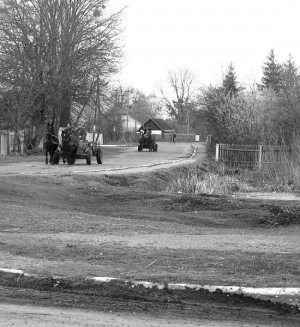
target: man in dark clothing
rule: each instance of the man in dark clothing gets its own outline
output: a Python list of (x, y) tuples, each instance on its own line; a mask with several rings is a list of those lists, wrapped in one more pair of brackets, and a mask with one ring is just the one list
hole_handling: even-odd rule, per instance
[(85, 140), (87, 135), (87, 133), (83, 127), (83, 124), (81, 123), (78, 124), (77, 134), (78, 138), (82, 140)]
[(68, 133), (69, 137), (72, 133), (73, 135), (73, 130), (70, 123), (68, 123), (66, 128), (63, 130)]
[(173, 138), (173, 142), (175, 145), (176, 139), (176, 135), (175, 130), (172, 137)]

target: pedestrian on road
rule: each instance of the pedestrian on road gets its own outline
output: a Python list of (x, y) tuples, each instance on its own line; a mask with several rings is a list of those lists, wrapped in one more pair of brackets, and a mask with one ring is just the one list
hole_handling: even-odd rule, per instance
[(176, 135), (175, 130), (172, 136), (173, 142), (175, 145), (176, 141)]

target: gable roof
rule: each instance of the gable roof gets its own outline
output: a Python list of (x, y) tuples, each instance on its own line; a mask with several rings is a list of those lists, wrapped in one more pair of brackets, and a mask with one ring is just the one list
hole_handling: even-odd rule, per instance
[(148, 116), (144, 114), (132, 112), (130, 112), (128, 113), (130, 117), (131, 117), (135, 120), (141, 124), (143, 124), (147, 121), (149, 120), (149, 116)]
[(171, 130), (169, 131), (173, 130), (172, 127), (171, 127), (162, 119), (157, 119), (155, 118), (151, 120), (162, 130), (166, 131), (167, 130)]
[(186, 132), (186, 126), (183, 126), (178, 123), (177, 120), (169, 120), (169, 119), (166, 121), (169, 126), (177, 133), (181, 133), (185, 134)]
[(153, 125), (157, 127), (157, 129), (158, 129), (165, 132), (170, 132), (175, 130), (167, 124), (163, 119), (154, 118), (150, 118), (143, 124), (145, 127)]

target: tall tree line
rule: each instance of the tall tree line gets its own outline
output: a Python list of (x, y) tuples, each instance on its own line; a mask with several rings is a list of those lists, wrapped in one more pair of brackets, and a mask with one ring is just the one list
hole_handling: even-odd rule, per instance
[(258, 144), (261, 143), (275, 143), (279, 144), (292, 142), (294, 135), (299, 133), (300, 125), (300, 81), (299, 70), (294, 61), (291, 54), (285, 62), (279, 63), (276, 59), (275, 53), (272, 48), (262, 67), (262, 76), (261, 81), (251, 88), (241, 87), (236, 76), (234, 65), (230, 63), (220, 86), (212, 86), (204, 87), (197, 93), (197, 116), (194, 124), (201, 124), (208, 134), (212, 134), (216, 142), (231, 143)]
[(42, 138), (45, 120), (54, 120), (56, 130), (61, 126), (65, 126), (70, 121), (72, 108), (85, 107), (93, 100), (97, 91), (97, 85), (105, 85), (116, 71), (122, 54), (119, 39), (120, 31), (119, 26), (123, 12), (108, 14), (106, 10), (106, 0), (1, 0), (0, 5), (0, 67), (1, 71), (0, 80), (0, 117), (7, 127), (17, 130), (22, 129), (27, 126), (34, 126), (35, 134), (32, 141), (33, 146), (37, 146)]

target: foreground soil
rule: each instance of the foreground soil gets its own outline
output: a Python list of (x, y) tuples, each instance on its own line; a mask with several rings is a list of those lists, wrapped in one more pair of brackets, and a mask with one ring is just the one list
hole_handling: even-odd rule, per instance
[[(262, 199), (235, 199), (202, 195), (192, 197), (166, 192), (166, 187), (173, 174), (168, 170), (161, 170), (151, 173), (111, 176), (56, 175), (46, 176), (9, 176), (1, 178), (0, 193), (0, 267), (21, 269), (39, 277), (31, 279), (23, 276), (0, 273), (1, 303), (24, 304), (90, 309), (96, 311), (133, 312), (151, 317), (164, 317), (172, 323), (181, 319), (210, 319), (227, 322), (229, 326), (235, 326), (232, 322), (245, 326), (299, 326), (299, 310), (295, 307), (263, 301), (225, 295), (220, 293), (209, 294), (205, 292), (178, 292), (139, 289), (114, 283), (100, 286), (90, 285), (85, 281), (86, 277), (107, 276), (130, 280), (137, 279), (149, 281), (263, 287), (298, 287), (300, 281), (299, 262), (299, 227), (291, 220), (286, 224), (273, 224), (274, 213), (279, 214), (279, 208), (298, 208), (299, 202)], [(65, 282), (58, 285), (53, 276), (66, 277)]]
[(221, 294), (214, 294), (203, 292), (171, 292), (166, 290), (162, 292), (156, 290), (148, 291), (141, 289), (133, 290), (132, 287), (113, 284), (89, 287), (86, 282), (76, 287), (65, 289), (50, 290), (51, 281), (43, 281), (44, 291), (37, 290), (38, 286), (36, 282), (35, 289), (6, 287), (0, 287), (1, 294), (0, 301), (0, 325), (20, 327), (26, 325), (43, 327), (48, 326), (136, 326), (195, 326), (218, 327), (224, 326), (231, 327), (241, 326), (246, 327), (263, 326), (299, 326), (300, 320), (299, 315), (292, 311), (286, 306), (275, 305), (269, 302), (263, 302), (256, 300)]

